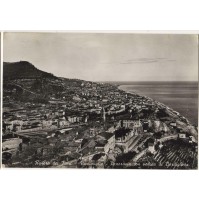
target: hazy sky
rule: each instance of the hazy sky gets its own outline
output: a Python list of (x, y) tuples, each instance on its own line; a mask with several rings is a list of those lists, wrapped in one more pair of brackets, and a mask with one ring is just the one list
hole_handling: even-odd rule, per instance
[(4, 33), (4, 61), (9, 62), (14, 62), (22, 60), (29, 61), (39, 69), (55, 74), (53, 75), (69, 78), (76, 78), (94, 81), (182, 81), (193, 81), (198, 80), (198, 44), (196, 35), (183, 35), (131, 34), (92, 33)]

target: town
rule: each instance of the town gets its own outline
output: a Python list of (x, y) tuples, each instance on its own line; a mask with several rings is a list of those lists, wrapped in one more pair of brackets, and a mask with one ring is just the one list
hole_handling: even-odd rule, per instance
[(3, 109), (3, 120), (2, 124), (3, 130), (3, 163), (5, 167), (13, 167), (84, 168), (102, 168), (161, 169), (197, 169), (198, 140), (198, 128), (190, 124), (188, 120), (172, 109), (148, 97), (132, 93), (128, 93), (120, 90), (116, 84), (84, 81), (83, 80), (59, 78), (49, 75), (45, 77), (40, 75), (35, 77), (30, 72), (30, 76), (20, 77), (4, 76)]

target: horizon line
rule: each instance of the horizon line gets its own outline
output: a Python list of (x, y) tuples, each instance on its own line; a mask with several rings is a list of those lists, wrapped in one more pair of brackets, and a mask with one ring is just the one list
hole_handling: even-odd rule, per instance
[[(107, 81), (108, 80), (103, 81), (95, 80), (97, 81), (93, 80), (87, 80), (80, 78), (72, 78), (60, 76), (56, 75), (53, 73), (50, 74), (52, 74), (57, 77), (59, 78), (74, 79), (85, 81), (96, 82), (109, 82), (109, 83), (113, 82), (111, 83), (116, 82), (198, 82), (198, 80), (147, 80), (133, 81), (129, 80), (121, 81), (122, 80)], [(13, 61), (11, 62), (5, 61), (3, 59), (3, 63), (14, 63), (23, 62), (27, 62), (31, 64), (36, 68), (39, 70), (43, 71), (43, 72), (51, 73), (42, 69), (43, 70), (39, 69), (41, 68), (36, 66), (31, 62), (26, 60)]]

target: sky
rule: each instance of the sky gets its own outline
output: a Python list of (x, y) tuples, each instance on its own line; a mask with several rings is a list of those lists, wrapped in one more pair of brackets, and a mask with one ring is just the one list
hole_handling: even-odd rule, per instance
[(169, 34), (147, 34), (113, 33), (51, 33), (19, 33), (12, 32), (4, 34), (3, 53), (3, 58), (4, 62), (28, 61), (41, 70), (52, 73), (57, 76), (68, 78), (75, 78), (93, 81), (198, 81), (198, 40), (197, 35)]

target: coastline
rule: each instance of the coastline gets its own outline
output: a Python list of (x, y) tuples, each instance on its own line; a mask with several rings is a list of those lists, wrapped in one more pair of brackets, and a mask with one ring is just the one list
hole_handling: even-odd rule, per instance
[(120, 88), (121, 86), (125, 86), (123, 85), (119, 85), (116, 87), (120, 90), (126, 92), (124, 93), (128, 93), (136, 95), (143, 97), (152, 101), (156, 104), (163, 107), (168, 109), (170, 112), (175, 113), (179, 118), (183, 118), (186, 122), (188, 126), (189, 125), (193, 126), (188, 119), (184, 116), (180, 114), (181, 113), (168, 106), (163, 103), (160, 102), (152, 98), (145, 95), (141, 95), (137, 93), (133, 92), (125, 91), (125, 90)]
[(186, 124), (187, 132), (194, 136), (197, 141), (198, 141), (198, 124), (196, 125), (192, 124), (185, 116), (181, 115), (181, 113), (166, 105), (165, 104), (158, 101), (150, 97), (143, 95), (138, 94), (138, 93), (126, 91), (122, 89), (118, 88), (122, 85), (117, 85), (117, 88), (120, 90), (125, 92), (126, 93), (137, 95), (141, 97), (143, 97), (152, 101), (157, 105), (158, 105), (165, 108), (170, 112), (178, 117), (180, 122), (184, 122)]

